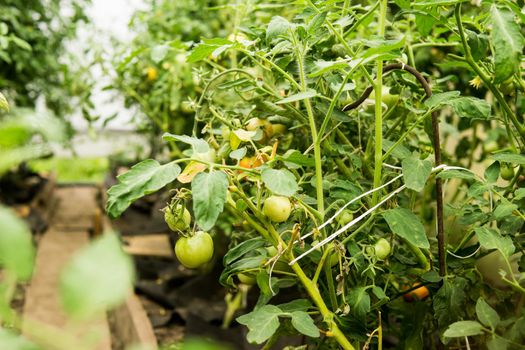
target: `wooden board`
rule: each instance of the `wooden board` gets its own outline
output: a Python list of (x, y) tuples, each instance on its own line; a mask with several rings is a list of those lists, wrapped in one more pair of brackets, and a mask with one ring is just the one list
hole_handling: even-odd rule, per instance
[[(60, 305), (58, 287), (60, 275), (63, 268), (70, 260), (75, 253), (89, 242), (89, 237), (87, 231), (67, 232), (51, 229), (40, 240), (37, 254), (34, 274), (30, 285), (26, 292), (26, 298), (24, 308), (24, 317), (29, 320), (23, 324), (22, 330), (29, 338), (36, 337), (34, 326), (30, 326), (35, 322), (39, 322), (51, 327), (62, 328), (67, 324), (67, 318)], [(96, 345), (96, 350), (107, 350), (111, 349), (109, 326), (105, 317), (101, 315), (99, 319), (77, 325), (83, 334), (88, 329), (96, 333), (100, 340)]]
[(124, 251), (131, 255), (144, 256), (153, 256), (170, 258), (174, 256), (174, 252), (173, 252), (168, 234), (148, 234), (150, 235), (130, 236), (123, 236), (122, 240), (124, 244)]
[(145, 349), (149, 349), (153, 350), (158, 348), (157, 341), (151, 324), (141, 302), (135, 294), (131, 294), (126, 300), (124, 304), (109, 313), (109, 317), (111, 321), (113, 334), (119, 341), (119, 342), (123, 348), (133, 344), (141, 344)]
[[(118, 339), (119, 344), (115, 347), (119, 349), (124, 349), (128, 346), (136, 344), (140, 344), (146, 348), (154, 350), (158, 348), (157, 340), (152, 325), (142, 304), (135, 294), (131, 294), (121, 306), (108, 313), (111, 324), (111, 328), (114, 338)], [(110, 232), (114, 231), (110, 221), (107, 216), (103, 215), (101, 219), (102, 229), (103, 232)], [(125, 239), (130, 237), (122, 237)], [(168, 244), (169, 247), (169, 239)]]
[[(47, 232), (40, 238), (35, 263), (35, 270), (31, 282), (26, 291), (26, 297), (24, 307), (24, 322), (21, 329), (25, 335), (40, 342), (45, 341), (46, 337), (43, 328), (49, 328), (47, 332), (63, 328), (69, 322), (63, 311), (59, 299), (59, 281), (61, 272), (71, 259), (74, 254), (89, 243), (89, 230), (92, 223), (92, 216), (96, 205), (95, 198), (96, 188), (72, 188), (60, 188), (56, 190), (56, 196), (60, 199), (57, 211)], [(97, 340), (95, 344), (95, 350), (111, 350), (111, 340), (108, 321), (104, 314), (97, 319), (87, 322), (75, 322), (75, 328), (81, 335), (94, 334)], [(53, 342), (63, 342), (65, 339), (54, 339)], [(53, 348), (52, 342), (48, 347)], [(79, 229), (72, 229), (73, 225)]]
[(53, 227), (63, 230), (88, 230), (92, 229), (94, 216), (96, 215), (97, 204), (95, 199), (97, 194), (97, 188), (93, 186), (79, 186), (77, 187), (63, 187), (56, 190), (55, 194), (59, 201), (59, 206), (57, 209), (53, 218)]

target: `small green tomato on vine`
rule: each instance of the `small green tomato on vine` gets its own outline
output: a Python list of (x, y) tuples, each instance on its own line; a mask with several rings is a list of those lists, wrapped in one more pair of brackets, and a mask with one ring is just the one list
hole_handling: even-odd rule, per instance
[(182, 236), (178, 239), (175, 245), (175, 254), (180, 263), (187, 268), (193, 269), (198, 268), (206, 264), (212, 259), (214, 251), (214, 245), (213, 240), (209, 234), (209, 233), (203, 231), (199, 231), (190, 237)]
[(511, 166), (507, 164), (503, 164), (501, 167), (500, 172), (501, 178), (508, 181), (513, 179), (514, 175), (514, 170)]
[(169, 206), (165, 209), (164, 216), (165, 221), (171, 230), (177, 232), (184, 231), (189, 229), (191, 221), (191, 215), (189, 211), (184, 207), (180, 203), (173, 206)]
[(375, 243), (374, 247), (374, 251), (375, 255), (379, 260), (383, 260), (387, 258), (389, 255), (391, 251), (391, 247), (389, 242), (385, 239), (381, 238)]
[(291, 205), (290, 201), (287, 197), (281, 196), (274, 196), (269, 197), (265, 200), (263, 210), (264, 214), (272, 221), (280, 223), (286, 221), (289, 217), (291, 213)]
[(353, 213), (349, 210), (345, 209), (337, 216), (337, 221), (340, 226), (343, 226), (347, 224), (352, 221), (354, 217)]

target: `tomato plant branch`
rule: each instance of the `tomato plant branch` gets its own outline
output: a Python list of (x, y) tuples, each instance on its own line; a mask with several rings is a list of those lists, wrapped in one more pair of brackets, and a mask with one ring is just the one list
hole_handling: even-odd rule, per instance
[[(446, 276), (446, 266), (445, 237), (444, 228), (443, 205), (443, 190), (442, 179), (436, 176), (436, 206), (437, 228), (438, 251), (439, 269), (440, 276)], [(403, 70), (408, 72), (416, 78), (422, 86), (428, 98), (433, 94), (430, 86), (422, 74), (412, 67), (402, 63), (395, 63), (384, 66), (383, 73), (384, 73), (394, 70)], [(438, 112), (433, 110), (432, 118), (433, 143), (436, 168), (442, 164), (441, 157), (440, 134), (439, 127)], [(365, 101), (371, 93), (374, 87), (372, 86), (367, 88), (359, 98), (351, 104), (347, 105), (343, 110), (347, 111), (356, 108)]]
[[(328, 20), (326, 23), (332, 33), (335, 35), (338, 40), (344, 47), (347, 52), (350, 53), (351, 57), (355, 57), (356, 55), (343, 36), (335, 28)], [(363, 65), (359, 65), (359, 67), (362, 72), (365, 76), (368, 81), (373, 85), (374, 81), (370, 74)], [(321, 11), (311, 0), (307, 0), (308, 5), (314, 9), (317, 13), (320, 13)], [(381, 0), (379, 1), (383, 1), (385, 0)]]
[[(304, 100), (304, 103), (308, 117), (311, 135), (314, 147), (315, 173), (317, 205), (317, 210), (324, 219), (324, 203), (323, 182), (321, 150), (318, 133), (313, 110), (310, 99), (308, 98)], [(307, 48), (302, 48), (297, 42), (293, 33), (292, 34), (292, 38), (294, 42), (295, 50), (298, 66), (300, 82), (300, 92), (307, 92), (307, 82), (304, 67), (304, 58), (303, 51)]]
[(345, 38), (357, 28), (370, 16), (374, 14), (376, 10), (379, 6), (382, 0), (379, 0), (365, 13), (347, 30), (343, 33), (343, 38)]
[[(325, 323), (329, 325), (334, 337), (341, 347), (346, 350), (354, 350), (354, 348), (344, 334), (339, 328), (337, 324), (334, 320), (334, 316), (333, 312), (329, 310), (316, 285), (312, 280), (308, 278), (298, 263), (296, 263), (291, 266), (294, 272), (312, 299), (314, 303), (319, 309)], [(262, 221), (267, 229), (267, 231), (271, 236), (276, 247), (281, 246), (286, 248), (287, 244), (271, 224), (263, 219)], [(294, 260), (292, 249), (287, 249), (286, 254), (290, 262)], [(252, 204), (251, 208), (256, 216), (262, 215)], [(245, 212), (242, 212), (248, 216), (250, 215)], [(242, 197), (245, 194), (239, 193)]]
[(455, 17), (459, 34), (465, 53), (465, 60), (487, 86), (504, 110), (506, 115), (511, 121), (518, 132), (523, 142), (525, 142), (525, 129), (522, 124), (521, 124), (501, 93), (492, 82), (488, 73), (478, 65), (472, 56), (465, 34), (461, 18), (461, 3), (458, 3), (455, 8)]
[[(373, 187), (376, 188), (380, 186), (382, 174), (382, 167), (383, 123), (382, 93), (383, 83), (383, 61), (380, 57), (376, 62), (377, 67), (376, 80), (374, 88), (375, 94), (375, 132), (374, 167)], [(380, 4), (378, 31), (379, 37), (384, 38), (385, 34), (385, 27), (387, 7), (387, 0), (382, 0)], [(379, 197), (379, 193), (375, 192), (372, 197), (372, 205), (376, 204)]]

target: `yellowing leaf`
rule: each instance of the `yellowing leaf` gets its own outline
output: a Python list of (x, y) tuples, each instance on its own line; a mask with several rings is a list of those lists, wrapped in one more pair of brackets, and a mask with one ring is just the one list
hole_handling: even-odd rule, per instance
[(196, 175), (206, 169), (207, 165), (199, 162), (196, 162), (192, 161), (187, 165), (183, 171), (177, 178), (178, 181), (182, 183), (190, 183)]

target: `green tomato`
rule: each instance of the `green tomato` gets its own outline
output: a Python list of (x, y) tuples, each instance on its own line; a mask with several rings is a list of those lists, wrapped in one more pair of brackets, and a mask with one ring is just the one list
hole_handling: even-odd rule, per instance
[(180, 231), (184, 231), (188, 229), (191, 223), (191, 214), (185, 207), (183, 212), (181, 214), (182, 205), (178, 204), (175, 208), (168, 207), (166, 208), (164, 216), (165, 221), (168, 225), (171, 230), (176, 232)]
[(483, 148), (486, 153), (492, 153), (498, 150), (499, 149), (499, 145), (497, 141), (493, 140), (483, 144)]
[(268, 246), (270, 247), (266, 247), (267, 252), (270, 257), (274, 257), (278, 252), (277, 248), (276, 248), (273, 246)]
[(352, 212), (349, 210), (345, 209), (336, 217), (337, 221), (340, 226), (343, 226), (347, 224), (352, 221), (354, 217)]
[(513, 179), (514, 175), (514, 170), (511, 166), (504, 164), (503, 164), (500, 169), (500, 174), (501, 178), (508, 181)]
[(389, 242), (385, 239), (381, 238), (375, 243), (374, 247), (374, 251), (375, 255), (379, 260), (383, 260), (387, 258), (389, 255), (391, 251), (391, 247)]
[(288, 198), (283, 196), (269, 196), (264, 202), (263, 212), (269, 219), (275, 222), (282, 222), (286, 221), (289, 217), (291, 213), (291, 204)]
[[(387, 109), (389, 110), (393, 108), (397, 103), (399, 99), (399, 95), (395, 94), (390, 94), (390, 88), (385, 86), (386, 87), (383, 87), (381, 100), (384, 105), (386, 105)], [(367, 99), (363, 105), (365, 108), (366, 112), (371, 114), (375, 113), (375, 97), (374, 93), (372, 93), (369, 98), (370, 99)]]
[(195, 111), (193, 106), (191, 102), (189, 101), (183, 101), (180, 106), (181, 106), (181, 111), (185, 113), (193, 113)]
[(336, 252), (332, 252), (330, 256), (330, 266), (333, 267), (334, 267), (339, 264), (339, 254)]
[(334, 44), (331, 48), (331, 52), (338, 57), (345, 57), (347, 53), (345, 47), (341, 44)]
[(237, 277), (242, 284), (249, 285), (255, 285), (256, 283), (256, 276), (252, 274), (248, 273), (239, 273), (238, 272)]
[(200, 267), (209, 262), (213, 258), (214, 247), (213, 240), (209, 234), (209, 233), (203, 231), (199, 231), (190, 237), (185, 237), (183, 236), (178, 239), (175, 245), (175, 253), (177, 258), (184, 267), (192, 269)]

